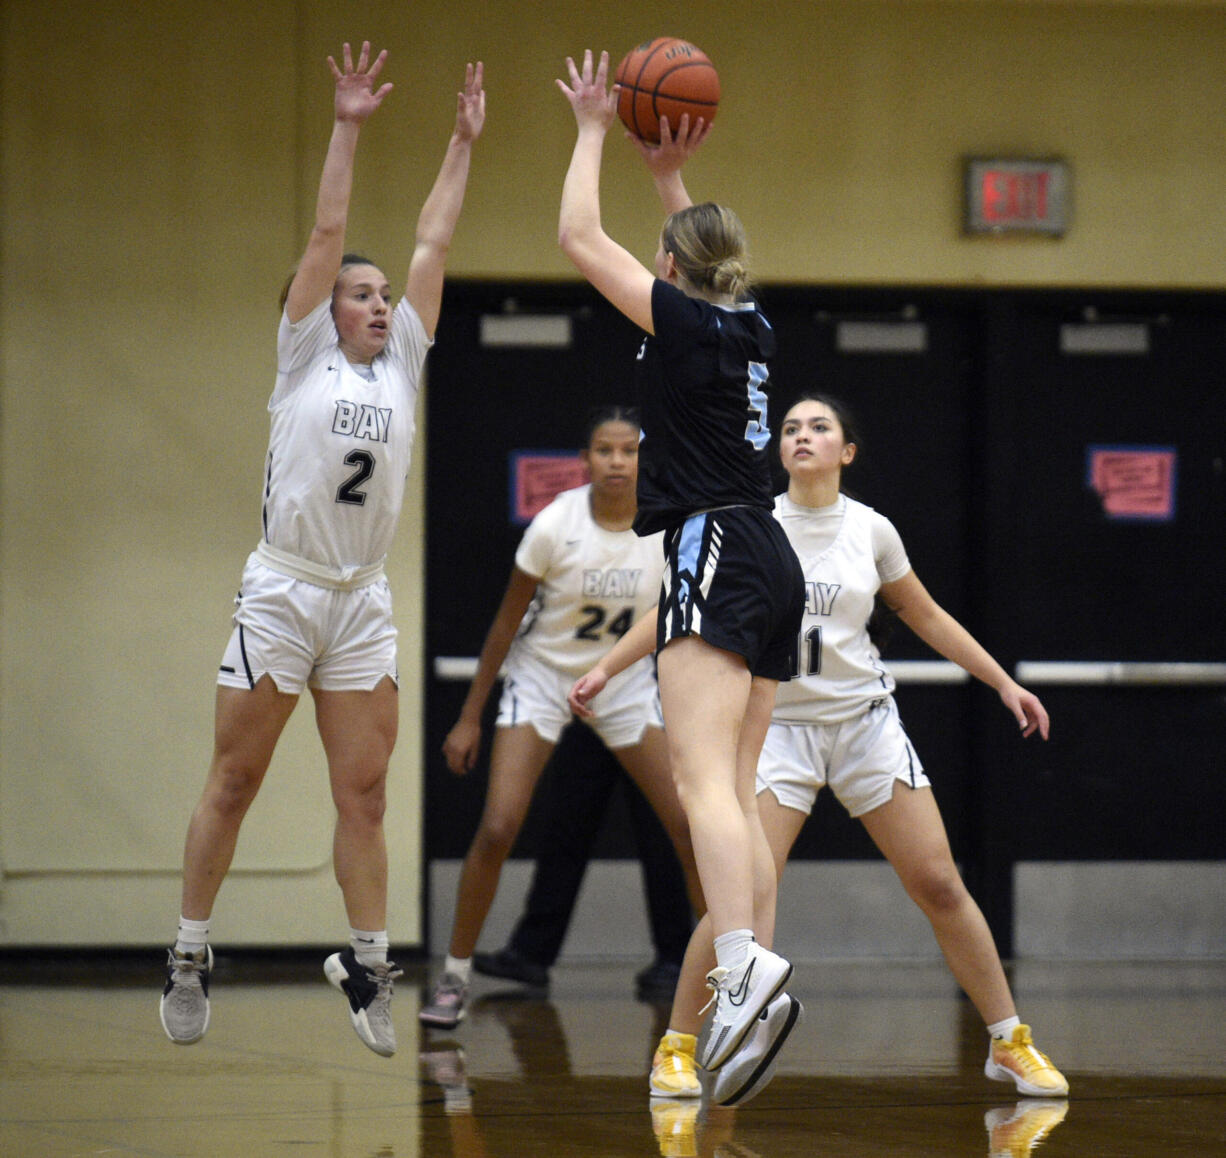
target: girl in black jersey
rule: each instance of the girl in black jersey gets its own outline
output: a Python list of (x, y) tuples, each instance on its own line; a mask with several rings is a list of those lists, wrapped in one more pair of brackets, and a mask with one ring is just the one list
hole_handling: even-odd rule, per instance
[[(648, 333), (639, 356), (643, 428), (636, 532), (665, 531), (666, 566), (655, 630), (660, 690), (674, 778), (690, 825), (697, 866), (708, 905), (718, 965), (708, 976), (715, 1007), (700, 1063), (715, 1070), (736, 1050), (763, 1008), (787, 981), (792, 965), (766, 948), (773, 936), (775, 888), (773, 865), (755, 806), (754, 773), (779, 680), (788, 678), (803, 607), (803, 580), (795, 555), (772, 515), (773, 500), (768, 460), (767, 363), (774, 350), (774, 334), (748, 295), (744, 232), (734, 213), (715, 204), (692, 205), (680, 176), (681, 166), (706, 137), (706, 125), (682, 119), (675, 141), (664, 122), (660, 147), (637, 143), (668, 212), (652, 272), (602, 230), (598, 179), (604, 138), (615, 117), (615, 96), (607, 91), (608, 56), (595, 65), (589, 50), (580, 69), (568, 58), (569, 84), (558, 81), (576, 116), (578, 135), (562, 195), (558, 237), (563, 250), (598, 291)], [(639, 623), (572, 691), (572, 705), (581, 713), (610, 677), (653, 646), (650, 616)], [(694, 1085), (692, 1041), (677, 1059), (656, 1059), (661, 1075)], [(672, 1094), (671, 1080), (658, 1086), (653, 1075), (652, 1093)]]

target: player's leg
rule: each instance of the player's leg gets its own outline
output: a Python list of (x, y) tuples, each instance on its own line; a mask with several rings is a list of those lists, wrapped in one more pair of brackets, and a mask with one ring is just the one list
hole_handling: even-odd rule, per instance
[(738, 801), (747, 820), (753, 853), (754, 909), (754, 932), (757, 942), (770, 948), (774, 941), (775, 910), (778, 878), (773, 853), (763, 828), (756, 787), (757, 768), (764, 740), (769, 728), (777, 687), (777, 680), (755, 676), (752, 681), (748, 703), (738, 739), (736, 788)]
[(992, 1039), (985, 1073), (996, 1080), (1013, 1080), (1021, 1093), (1042, 1096), (1060, 1096), (1068, 1092), (1068, 1083), (1048, 1058), (1033, 1046), (1028, 1027), (1020, 1024), (1008, 983), (987, 922), (963, 883), (952, 856), (943, 822), (930, 787), (913, 788), (896, 780), (891, 800), (860, 817), (873, 840), (896, 870), (906, 890), (928, 917), (949, 967), (985, 1021)]
[(647, 909), (648, 922), (654, 954), (652, 962), (635, 974), (636, 995), (640, 1000), (668, 1003), (672, 1000), (695, 918), (685, 876), (674, 846), (655, 811), (639, 789), (626, 777), (620, 777), (625, 786), (630, 821), (639, 860)]
[[(701, 1091), (693, 1068), (696, 1039), (702, 1024), (702, 1011), (708, 1000), (707, 976), (716, 966), (709, 918), (704, 916), (696, 926), (687, 948), (670, 1013), (668, 1030), (660, 1041), (653, 1061), (650, 1090), (654, 1096), (698, 1096)], [(808, 816), (808, 812), (781, 805), (772, 793), (767, 791), (758, 796), (758, 813), (777, 877), (781, 877), (790, 851)], [(727, 1081), (734, 1084), (743, 1067), (737, 1066), (738, 1053), (729, 1064), (737, 1069), (729, 1073)]]
[(705, 911), (705, 904), (691, 841), (688, 822), (680, 802), (670, 769), (668, 741), (662, 728), (646, 726), (638, 742), (615, 750), (614, 755), (651, 807), (669, 837), (684, 873), (691, 906), (698, 915)]
[(387, 910), (388, 865), (383, 820), (386, 804), (386, 776), (398, 729), (398, 692), (392, 677), (384, 675), (372, 690), (313, 690), (317, 727), (327, 756), (332, 796), (337, 813), (333, 845), (334, 871), (342, 892), (350, 927), (350, 945), (325, 961), (325, 976), (347, 996), (352, 1025), (363, 1043), (384, 1057), (395, 1053), (396, 1039), (390, 1016), (392, 981), (400, 973), (388, 959)]
[(493, 954), (474, 953), (474, 967), (478, 973), (544, 986), (564, 940), (588, 864), (592, 847), (607, 812), (614, 789), (622, 778), (617, 763), (587, 728), (577, 725), (567, 729), (553, 755), (553, 770), (546, 773), (541, 819), (541, 837), (525, 907), (505, 948)]
[[(767, 1004), (740, 1046), (714, 1075), (710, 1089), (710, 1099), (713, 1104), (736, 1105), (744, 1103), (764, 1090), (774, 1076), (779, 1051), (803, 1015), (802, 1003), (787, 992), (780, 992)], [(810, 813), (782, 805), (770, 789), (758, 793), (758, 814), (776, 883), (781, 877), (791, 849)], [(774, 917), (772, 909), (769, 925), (773, 937)]]
[(496, 729), (490, 760), (489, 782), (482, 816), (462, 868), (450, 946), (450, 953), (457, 958), (471, 957), (498, 886), (502, 867), (524, 823), (538, 780), (554, 748), (554, 743), (542, 738), (531, 725)]
[[(657, 658), (671, 769), (687, 818), (719, 965), (708, 975), (717, 993), (711, 1028), (699, 1061), (714, 1070), (736, 1049), (762, 1009), (783, 986), (792, 969), (789, 963), (753, 941), (756, 902), (769, 890), (761, 878), (761, 831), (751, 788), (743, 792), (743, 766), (748, 748), (759, 743), (767, 725), (758, 720), (762, 698), (753, 696), (754, 682), (742, 658), (693, 636), (673, 640)], [(741, 737), (748, 712), (751, 719), (744, 744)]]
[(178, 1044), (190, 1044), (202, 1038), (208, 1027), (212, 954), (207, 942), (207, 926), (220, 885), (232, 862), (242, 821), (259, 789), (278, 739), (298, 697), (281, 693), (267, 674), (250, 689), (219, 686), (216, 693), (213, 755), (202, 794), (190, 819), (184, 850), (180, 928), (177, 939), (168, 956), (167, 977), (160, 1003), (160, 1017), (167, 1035)]
[(347, 915), (352, 928), (382, 931), (386, 926), (387, 858), (383, 821), (386, 805), (386, 780), (389, 761), (397, 738), (399, 716), (397, 687), (390, 677), (384, 676), (372, 691), (314, 689), (317, 727), (327, 756), (332, 797), (337, 813), (334, 841), (334, 872), (343, 894)]
[(182, 901), (182, 915), (197, 921), (208, 920), (221, 883), (232, 861), (241, 824), (262, 783), (276, 744), (299, 697), (281, 693), (267, 674), (250, 690), (219, 686), (216, 693), (213, 755), (202, 795), (192, 814), (185, 844)]
[(891, 800), (859, 817), (875, 844), (893, 866), (907, 892), (926, 915), (952, 972), (987, 1024), (1015, 1015), (1014, 1003), (991, 933), (979, 908), (967, 890), (955, 864), (938, 807), (929, 787), (914, 788), (896, 779)]
[(715, 936), (753, 926), (753, 849), (748, 825), (737, 796), (736, 763), (739, 738), (752, 680), (742, 657), (711, 646), (695, 635), (671, 641), (658, 656), (659, 681), (670, 767), (680, 803), (687, 819), (697, 868)]
[(446, 1029), (454, 1028), (466, 1013), (473, 953), (497, 889), (503, 865), (522, 827), (537, 783), (556, 743), (541, 736), (531, 724), (496, 727), (490, 759), (489, 779), (483, 814), (461, 870), (449, 949), (442, 972), (430, 996), (419, 1011), (419, 1019), (425, 1025)]

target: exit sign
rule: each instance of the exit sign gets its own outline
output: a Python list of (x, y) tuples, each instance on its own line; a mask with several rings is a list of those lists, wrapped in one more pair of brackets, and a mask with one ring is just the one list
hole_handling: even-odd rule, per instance
[(970, 158), (965, 162), (965, 228), (968, 233), (979, 234), (1029, 233), (1057, 236), (1064, 234), (1068, 224), (1071, 179), (1067, 163), (1058, 160)]

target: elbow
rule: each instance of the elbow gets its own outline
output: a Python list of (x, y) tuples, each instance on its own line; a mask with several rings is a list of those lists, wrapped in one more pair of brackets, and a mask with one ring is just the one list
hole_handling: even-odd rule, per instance
[(449, 251), (451, 238), (427, 232), (419, 232), (415, 238), (414, 256), (431, 258), (441, 263), (445, 263)]
[(344, 215), (337, 216), (320, 216), (315, 223), (313, 230), (314, 239), (325, 243), (334, 242), (339, 239), (343, 242), (346, 230), (346, 219)]
[(591, 250), (590, 239), (585, 232), (564, 222), (559, 224), (558, 242), (562, 251), (579, 270), (586, 273)]

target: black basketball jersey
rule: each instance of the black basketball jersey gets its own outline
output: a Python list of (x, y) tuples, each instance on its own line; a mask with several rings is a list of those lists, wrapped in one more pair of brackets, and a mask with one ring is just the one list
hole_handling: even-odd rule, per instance
[(654, 335), (647, 336), (639, 353), (638, 386), (643, 435), (639, 453), (637, 533), (644, 536), (677, 524), (696, 511), (731, 505), (750, 505), (774, 509), (768, 453), (770, 438), (767, 413), (768, 361), (776, 350), (774, 332), (753, 301), (726, 308), (689, 296), (665, 281), (655, 280), (652, 293)]

